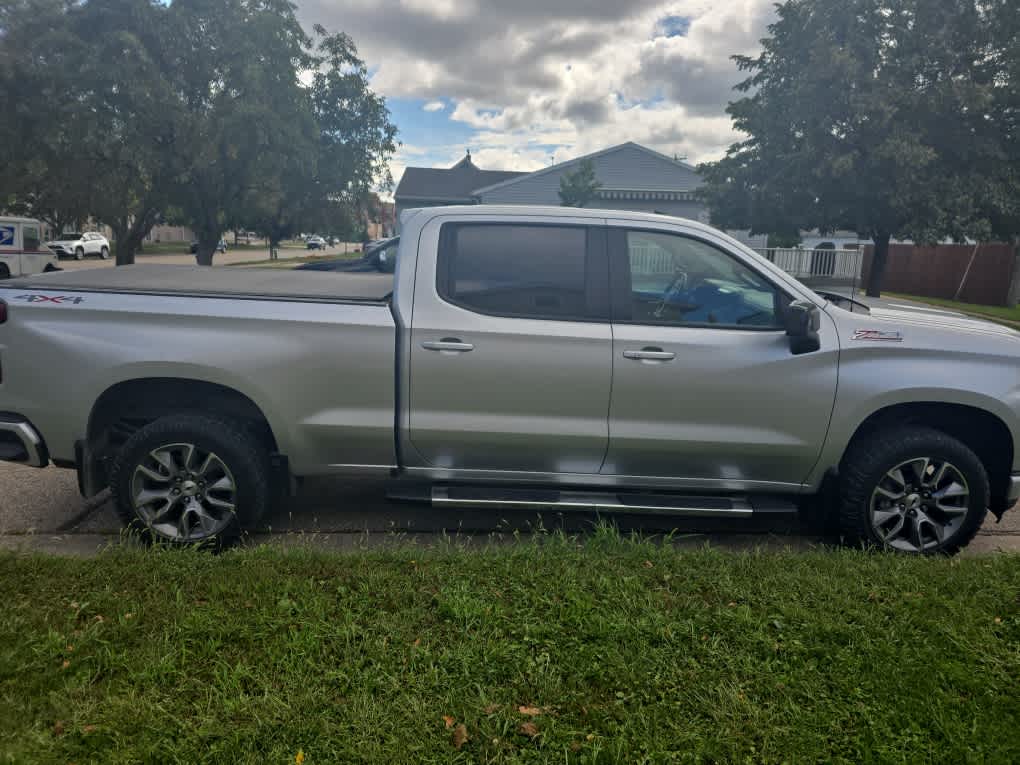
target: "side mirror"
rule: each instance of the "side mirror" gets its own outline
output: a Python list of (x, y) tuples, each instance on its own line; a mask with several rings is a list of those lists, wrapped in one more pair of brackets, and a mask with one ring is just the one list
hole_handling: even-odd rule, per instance
[(818, 333), (820, 326), (820, 311), (815, 305), (805, 300), (797, 300), (791, 302), (785, 310), (784, 321), (787, 336), (789, 337), (791, 352), (795, 355), (817, 351), (820, 347), (820, 339)]

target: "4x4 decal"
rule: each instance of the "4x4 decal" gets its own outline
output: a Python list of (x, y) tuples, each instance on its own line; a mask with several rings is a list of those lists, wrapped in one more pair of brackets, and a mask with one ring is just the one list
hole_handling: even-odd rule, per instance
[(17, 296), (13, 299), (33, 303), (46, 302), (60, 304), (81, 304), (86, 298), (75, 296), (54, 296), (39, 294), (26, 294)]

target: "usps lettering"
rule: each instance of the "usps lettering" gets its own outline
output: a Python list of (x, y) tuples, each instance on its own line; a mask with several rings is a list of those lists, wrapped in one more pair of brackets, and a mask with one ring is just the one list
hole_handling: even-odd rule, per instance
[(13, 299), (31, 303), (79, 304), (85, 301), (84, 297), (72, 296), (53, 296), (38, 294), (26, 294), (17, 296)]

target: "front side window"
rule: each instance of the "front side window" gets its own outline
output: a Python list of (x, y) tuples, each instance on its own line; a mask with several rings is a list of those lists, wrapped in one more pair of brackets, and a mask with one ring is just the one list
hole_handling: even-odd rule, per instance
[(678, 235), (628, 230), (626, 240), (631, 282), (628, 320), (634, 323), (678, 325), (716, 325), (728, 327), (777, 328), (781, 326), (780, 316), (781, 294), (769, 282), (725, 252), (700, 240)]
[(32, 225), (25, 225), (22, 230), (23, 234), (23, 238), (24, 250), (29, 251), (38, 251), (41, 241), (39, 227)]
[(443, 228), (438, 266), (438, 286), (440, 294), (447, 301), (476, 312), (509, 317), (563, 319), (583, 319), (592, 316), (586, 253), (587, 231), (582, 227), (482, 224), (446, 224)]

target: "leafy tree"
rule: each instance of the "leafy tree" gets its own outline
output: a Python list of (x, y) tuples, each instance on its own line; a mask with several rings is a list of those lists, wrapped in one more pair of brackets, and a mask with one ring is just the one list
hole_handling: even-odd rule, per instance
[(702, 194), (708, 200), (714, 224), (762, 233), (796, 228), (851, 229), (874, 240), (875, 252), (867, 294), (879, 296), (891, 237), (930, 241), (943, 237), (988, 237), (1008, 192), (1002, 172), (989, 172), (1010, 152), (998, 113), (996, 44), (990, 15), (972, 0), (789, 0), (777, 7), (778, 20), (771, 25), (760, 56), (734, 58), (751, 75), (736, 87), (747, 95), (728, 105), (735, 127), (749, 137), (731, 146), (723, 160), (700, 167), (707, 181)]
[(575, 170), (561, 176), (559, 194), (562, 206), (575, 207), (584, 207), (595, 198), (602, 185), (596, 177), (594, 166), (590, 159), (585, 159), (580, 162)]
[(304, 230), (324, 230), (349, 238), (354, 234), (366, 203), (377, 184), (387, 187), (393, 184), (385, 164), (395, 149), (396, 127), (390, 122), (385, 100), (370, 90), (367, 71), (350, 37), (342, 33), (330, 35), (319, 25), (314, 30), (317, 41), (312, 57), (315, 73), (306, 92), (308, 109), (300, 110), (291, 117), (294, 132), (288, 140), (292, 150), (279, 152), (267, 161), (273, 166), (249, 196), (254, 229), (268, 236), (272, 251), (281, 240)]
[(171, 102), (171, 87), (166, 75), (166, 50), (160, 33), (166, 6), (149, 0), (109, 0), (81, 3), (56, 0), (18, 0), (5, 4), (0, 19), (0, 73), (8, 108), (0, 113), (0, 141), (3, 145), (4, 194), (57, 228), (90, 217), (109, 224), (113, 230), (118, 263), (130, 263), (165, 201), (167, 147), (175, 142), (173, 123), (166, 115), (166, 104)]

